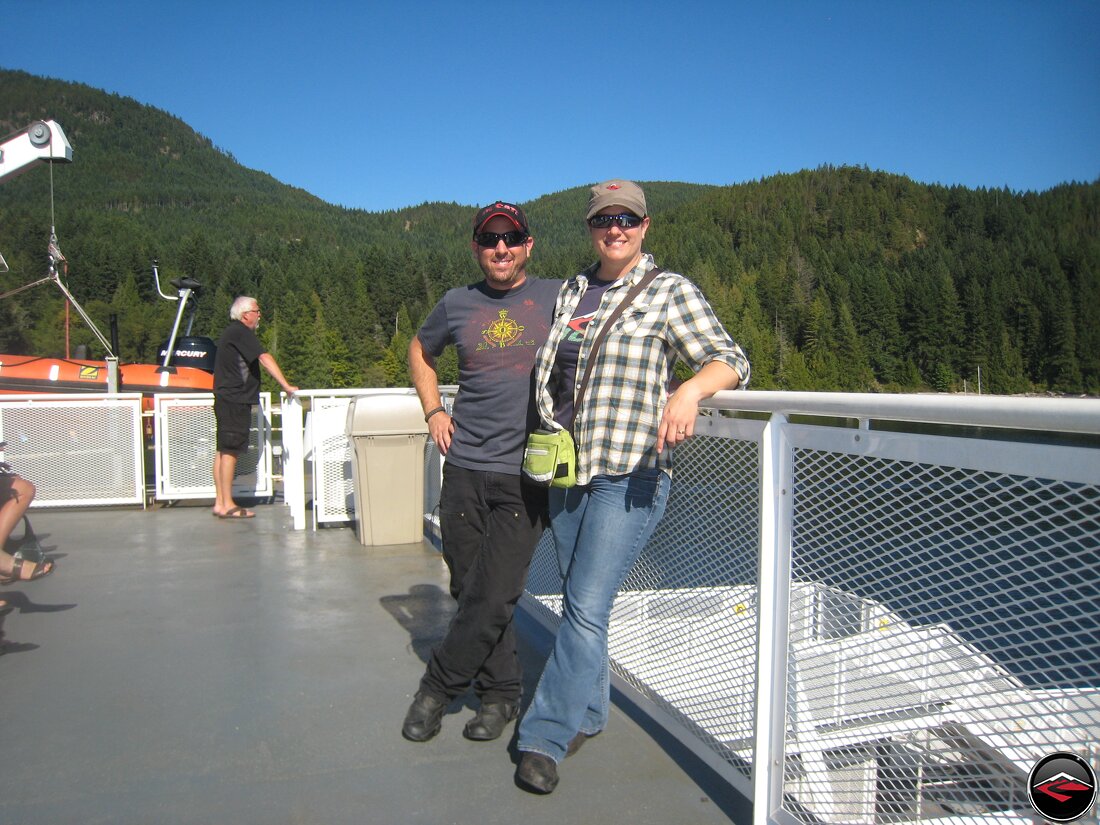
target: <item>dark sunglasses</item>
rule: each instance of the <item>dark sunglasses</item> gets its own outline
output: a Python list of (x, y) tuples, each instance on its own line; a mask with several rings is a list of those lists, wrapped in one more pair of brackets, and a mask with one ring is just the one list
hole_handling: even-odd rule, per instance
[(594, 229), (605, 229), (615, 225), (623, 229), (629, 229), (638, 227), (645, 219), (634, 215), (625, 213), (614, 215), (598, 215), (594, 216), (588, 220), (588, 225)]
[(504, 233), (481, 232), (474, 235), (474, 240), (477, 245), (484, 248), (495, 248), (501, 240), (508, 247), (515, 247), (524, 244), (529, 237), (528, 233), (518, 230), (515, 230)]

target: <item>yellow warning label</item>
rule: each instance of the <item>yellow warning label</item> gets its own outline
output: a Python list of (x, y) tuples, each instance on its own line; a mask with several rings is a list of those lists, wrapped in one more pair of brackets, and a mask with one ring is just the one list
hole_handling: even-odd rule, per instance
[(95, 381), (99, 380), (99, 374), (101, 368), (92, 366), (80, 366), (78, 378), (81, 380), (90, 380)]

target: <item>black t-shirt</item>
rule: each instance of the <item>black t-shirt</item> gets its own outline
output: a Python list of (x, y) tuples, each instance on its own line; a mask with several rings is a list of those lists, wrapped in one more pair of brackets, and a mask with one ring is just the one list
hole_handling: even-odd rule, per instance
[(575, 412), (574, 403), (575, 386), (579, 378), (576, 370), (580, 347), (589, 324), (599, 309), (603, 296), (614, 281), (604, 281), (589, 274), (587, 287), (576, 308), (569, 324), (569, 331), (559, 343), (550, 381), (551, 392), (554, 398), (554, 420), (566, 429), (571, 430)]
[(258, 402), (260, 385), (260, 370), (259, 357), (266, 352), (253, 330), (240, 321), (234, 319), (224, 330), (218, 342), (214, 370), (214, 394), (225, 401), (238, 403), (253, 404)]

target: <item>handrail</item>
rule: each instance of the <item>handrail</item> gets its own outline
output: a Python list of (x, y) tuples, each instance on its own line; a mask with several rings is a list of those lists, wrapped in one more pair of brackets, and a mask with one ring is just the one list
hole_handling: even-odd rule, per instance
[(964, 396), (944, 394), (888, 394), (764, 391), (721, 391), (701, 406), (719, 409), (789, 415), (810, 415), (855, 418), (861, 420), (899, 420), (986, 427), (1095, 434), (1100, 432), (1100, 399), (999, 396)]

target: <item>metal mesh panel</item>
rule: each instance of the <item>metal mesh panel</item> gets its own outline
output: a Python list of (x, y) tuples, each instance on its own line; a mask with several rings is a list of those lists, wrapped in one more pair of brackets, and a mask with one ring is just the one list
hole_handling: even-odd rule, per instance
[[(755, 442), (701, 435), (677, 449), (676, 468), (666, 514), (623, 585), (612, 612), (608, 646), (613, 668), (627, 683), (695, 733), (705, 745), (747, 776), (751, 751), (755, 681), (756, 583), (759, 537), (759, 448)], [(550, 611), (560, 616), (560, 581), (549, 530), (538, 546), (526, 587)]]
[[(215, 495), (212, 472), (216, 449), (216, 425), (213, 408), (213, 395), (204, 393), (179, 396), (155, 395), (157, 499), (176, 500), (211, 498)], [(273, 490), (270, 432), (270, 393), (261, 393), (260, 403), (253, 407), (254, 417), (248, 449), (239, 456), (233, 486), (233, 494), (248, 497), (270, 496)]]
[(353, 397), (314, 397), (307, 425), (307, 437), (312, 445), (313, 493), (315, 524), (354, 521), (355, 495), (353, 468), (354, 455), (352, 443), (345, 433), (348, 410)]
[[(1100, 489), (1092, 485), (806, 448), (794, 449), (786, 795), (824, 822), (902, 822), (927, 818), (1030, 811), (1024, 784), (1032, 764), (1052, 750), (1073, 750), (1090, 759), (1100, 733)], [(989, 453), (1014, 449), (1012, 444), (988, 444)]]
[(747, 771), (747, 742), (751, 741), (755, 659), (756, 585), (759, 539), (759, 449), (754, 442), (699, 436), (678, 449), (673, 484), (665, 516), (624, 583), (613, 617), (610, 652), (617, 672), (642, 693), (699, 733), (711, 748)]
[(82, 398), (42, 398), (31, 401), (0, 401), (0, 440), (8, 442), (4, 455), (20, 475), (33, 482), (38, 490), (32, 507), (75, 506), (144, 503), (144, 480), (140, 396)]

